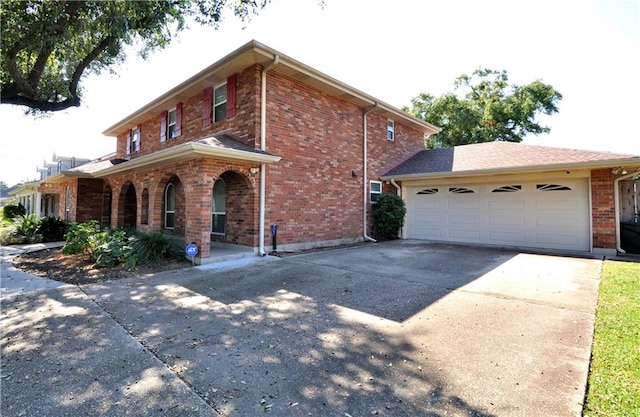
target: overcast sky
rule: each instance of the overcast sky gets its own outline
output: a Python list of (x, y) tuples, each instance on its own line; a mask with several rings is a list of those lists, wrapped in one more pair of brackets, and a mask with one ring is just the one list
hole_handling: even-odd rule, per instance
[(341, 81), (395, 106), (409, 105), (412, 98), (423, 92), (439, 95), (451, 90), (455, 77), (482, 67), (507, 71), (511, 83), (525, 84), (538, 79), (550, 84), (564, 96), (559, 105), (560, 112), (545, 121), (552, 129), (551, 134), (527, 137), (524, 143), (640, 155), (640, 104), (640, 0), (583, 1), (409, 0), (326, 0), (323, 8), (314, 0), (273, 0), (269, 6), (244, 26), (229, 13), (218, 31), (194, 25), (179, 35), (167, 49), (155, 53), (145, 62), (132, 53), (115, 75), (105, 74), (84, 79), (85, 93), (82, 108), (69, 110), (38, 119), (25, 115), (19, 107), (0, 105), (0, 179), (10, 185), (37, 177), (36, 168), (55, 153), (59, 155), (95, 158), (115, 151), (115, 139), (102, 136), (102, 131), (179, 83), (252, 39), (256, 40)]

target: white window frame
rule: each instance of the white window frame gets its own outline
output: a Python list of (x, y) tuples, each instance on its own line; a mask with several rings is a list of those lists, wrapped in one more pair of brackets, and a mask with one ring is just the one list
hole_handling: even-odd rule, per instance
[[(373, 204), (377, 204), (377, 200), (373, 197), (382, 195), (382, 182), (380, 181), (370, 181), (370, 193), (369, 191), (370, 199), (370, 203)], [(374, 185), (376, 185), (378, 189), (374, 191)]]
[[(167, 139), (171, 139), (177, 137), (176, 131), (177, 121), (177, 110), (175, 107), (172, 109), (168, 110), (167, 115), (167, 129), (166, 136), (167, 134)], [(172, 119), (172, 114), (173, 116), (173, 122)]]
[[(227, 189), (226, 184), (222, 178), (215, 180), (212, 192), (211, 229), (211, 234), (224, 236), (226, 233), (226, 203)], [(215, 198), (214, 191), (216, 186), (219, 182), (223, 185), (225, 193), (225, 210), (223, 211), (218, 209), (215, 205)], [(214, 217), (218, 216), (224, 216), (225, 222), (223, 225), (223, 232), (213, 232), (214, 222)]]
[[(227, 93), (227, 84), (226, 82), (213, 88), (213, 115), (214, 123), (221, 121), (226, 119), (227, 111), (226, 105), (228, 100)], [(217, 102), (216, 100), (217, 96), (216, 92), (221, 89), (225, 90), (224, 91), (224, 100)], [(224, 106), (224, 114), (219, 119), (217, 116), (217, 111), (216, 113), (217, 108), (223, 106)]]
[[(164, 198), (165, 202), (164, 207), (164, 228), (166, 229), (173, 230), (175, 227), (175, 202), (176, 198), (175, 191), (175, 185), (172, 183), (168, 183), (165, 188), (165, 194)], [(173, 210), (168, 210), (169, 202), (168, 194), (170, 187), (173, 188)], [(173, 226), (167, 226), (167, 225), (168, 214), (173, 214)]]
[(131, 138), (130, 149), (130, 153), (132, 153), (140, 151), (140, 141), (141, 137), (139, 128), (134, 128), (133, 130), (132, 128)]
[(395, 139), (395, 124), (393, 120), (388, 120), (387, 123), (387, 140), (390, 141), (394, 141)]

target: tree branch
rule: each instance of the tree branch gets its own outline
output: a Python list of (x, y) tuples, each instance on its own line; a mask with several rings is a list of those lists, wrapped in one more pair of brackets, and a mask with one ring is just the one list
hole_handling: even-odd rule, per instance
[[(75, 19), (81, 7), (83, 6), (81, 1), (70, 1), (65, 4), (64, 13), (61, 14), (62, 18), (53, 25), (49, 26), (46, 35), (41, 38), (43, 39), (55, 39), (67, 31), (71, 23), (71, 21)], [(43, 71), (51, 54), (55, 47), (55, 43), (51, 41), (49, 46), (44, 41), (44, 44), (29, 75), (28, 80), (30, 85), (37, 90), (37, 87), (40, 83)]]
[(105, 51), (108, 47), (114, 44), (118, 40), (113, 36), (107, 36), (79, 63), (74, 72), (69, 84), (69, 90), (73, 97), (77, 98), (79, 103), (78, 95), (77, 91), (80, 79), (83, 73), (86, 69), (94, 60), (98, 58), (101, 53)]
[(60, 102), (51, 102), (47, 100), (36, 99), (16, 94), (6, 94), (6, 90), (3, 90), (0, 94), (0, 100), (4, 104), (10, 104), (23, 106), (42, 111), (60, 111), (72, 107), (80, 107), (80, 99), (76, 96), (72, 97)]

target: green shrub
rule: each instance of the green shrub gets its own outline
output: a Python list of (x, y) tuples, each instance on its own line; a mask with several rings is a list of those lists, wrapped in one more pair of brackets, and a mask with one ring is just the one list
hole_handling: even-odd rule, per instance
[(22, 243), (18, 237), (17, 237), (15, 232), (16, 228), (15, 224), (12, 222), (3, 226), (0, 230), (0, 245), (10, 245)]
[(38, 233), (40, 235), (43, 242), (52, 242), (61, 241), (65, 239), (65, 235), (67, 231), (68, 226), (66, 222), (57, 218), (53, 217), (45, 217), (40, 219), (40, 223)]
[(114, 230), (102, 230), (97, 221), (92, 221), (71, 225), (66, 235), (66, 242), (63, 248), (63, 253), (70, 254), (77, 254), (82, 253), (88, 255), (94, 262), (94, 267), (111, 267), (122, 264), (129, 270), (133, 270), (138, 265), (153, 263), (167, 257), (174, 257), (178, 259), (184, 259), (183, 251), (181, 245), (169, 236), (160, 231), (151, 233), (136, 233), (130, 236), (132, 232), (120, 229)]
[(107, 232), (102, 232), (99, 223), (92, 219), (91, 221), (82, 223), (74, 223), (70, 225), (69, 230), (65, 236), (66, 243), (63, 247), (62, 252), (66, 254), (72, 254), (85, 253), (92, 254), (96, 247), (97, 247), (104, 243), (108, 234)]
[(406, 209), (404, 201), (398, 196), (394, 194), (381, 194), (373, 208), (374, 229), (376, 238), (383, 240), (394, 239), (398, 238), (399, 233), (404, 224)]
[(101, 244), (94, 249), (92, 254), (95, 259), (94, 267), (112, 267), (124, 263), (128, 269), (133, 269), (136, 264), (136, 257), (133, 251), (132, 247), (129, 243), (129, 238), (124, 230), (113, 230), (108, 232)]
[(26, 215), (26, 210), (24, 206), (20, 203), (15, 204), (15, 203), (4, 205), (3, 210), (3, 217), (6, 219), (13, 219), (17, 217)]
[(181, 245), (172, 238), (161, 231), (147, 233), (139, 233), (131, 238), (131, 245), (137, 258), (137, 264), (142, 265), (157, 262), (163, 258), (169, 258), (184, 259), (184, 253)]
[(19, 243), (31, 243), (41, 241), (41, 236), (37, 233), (40, 225), (40, 220), (37, 215), (33, 214), (28, 215), (20, 215), (14, 218), (14, 229), (13, 233)]

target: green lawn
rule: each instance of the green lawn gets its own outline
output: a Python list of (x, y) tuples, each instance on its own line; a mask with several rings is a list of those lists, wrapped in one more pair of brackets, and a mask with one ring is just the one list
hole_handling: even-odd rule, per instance
[(605, 261), (603, 267), (599, 295), (599, 301), (596, 317), (594, 341), (592, 349), (592, 359), (588, 382), (589, 383), (586, 402), (583, 415), (587, 417), (607, 416), (616, 417), (640, 417), (640, 263)]

